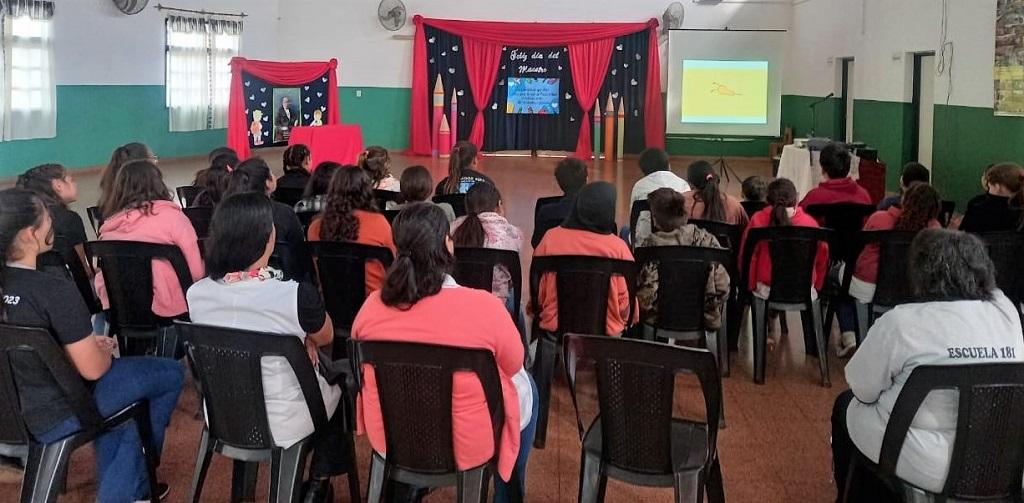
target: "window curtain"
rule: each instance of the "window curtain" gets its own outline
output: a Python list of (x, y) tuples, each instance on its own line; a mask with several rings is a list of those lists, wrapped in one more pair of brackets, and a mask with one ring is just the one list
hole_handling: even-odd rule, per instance
[(207, 27), (206, 19), (180, 16), (169, 16), (166, 21), (167, 31), (166, 82), (167, 104), (169, 111), (169, 131), (191, 131), (207, 129), (211, 97), (210, 88), (211, 84), (208, 70)]
[(209, 23), (210, 33), (212, 41), (210, 53), (210, 84), (212, 97), (210, 108), (210, 124), (212, 128), (226, 128), (231, 79), (231, 71), (230, 60), (239, 54), (242, 28), (242, 23), (238, 21), (210, 19)]
[(52, 19), (54, 12), (54, 3), (49, 1), (7, 0), (0, 11), (1, 22), (0, 35), (2, 50), (2, 60), (0, 72), (0, 139), (4, 140), (54, 137), (56, 133), (56, 97), (54, 76)]

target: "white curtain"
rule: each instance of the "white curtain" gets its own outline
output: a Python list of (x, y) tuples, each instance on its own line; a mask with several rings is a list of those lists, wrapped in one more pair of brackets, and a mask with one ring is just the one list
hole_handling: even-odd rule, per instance
[(207, 43), (207, 25), (205, 19), (171, 16), (167, 18), (166, 81), (167, 106), (169, 110), (169, 131), (191, 131), (207, 129), (210, 102)]
[(56, 136), (56, 93), (54, 77), (54, 60), (52, 19), (54, 8), (52, 2), (33, 0), (9, 0), (3, 9), (2, 50), (3, 60), (0, 70), (3, 79), (0, 94), (0, 140), (39, 138), (50, 138)]
[(211, 128), (226, 128), (231, 76), (230, 60), (239, 54), (242, 26), (242, 22), (210, 19), (211, 43), (211, 62), (210, 69), (212, 94), (211, 101)]

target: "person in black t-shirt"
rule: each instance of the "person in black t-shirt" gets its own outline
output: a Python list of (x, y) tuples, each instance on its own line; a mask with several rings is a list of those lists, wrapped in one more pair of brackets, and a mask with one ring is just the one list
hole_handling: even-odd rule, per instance
[(310, 179), (310, 170), (311, 154), (309, 148), (302, 144), (296, 144), (288, 147), (283, 154), (283, 168), (284, 174), (276, 180), (276, 188), (273, 195), (273, 199), (289, 206), (293, 206), (301, 199), (301, 195)]
[(1016, 230), (1019, 226), (1021, 218), (1021, 211), (1024, 183), (1024, 169), (1014, 163), (1000, 163), (988, 169), (985, 173), (983, 180), (987, 193), (975, 197), (969, 201), (963, 217), (959, 225), (959, 230), (975, 233), (1007, 231)]
[(459, 141), (452, 149), (449, 164), (449, 175), (439, 182), (435, 190), (435, 195), (458, 194), (465, 194), (476, 183), (484, 182), (494, 184), (490, 178), (474, 169), (478, 162), (478, 149), (473, 143), (466, 141)]
[(44, 164), (29, 169), (18, 177), (16, 187), (34, 192), (45, 204), (51, 216), (55, 235), (53, 247), (57, 253), (50, 253), (40, 257), (39, 269), (49, 272), (54, 272), (62, 277), (69, 277), (65, 264), (79, 253), (75, 249), (88, 240), (82, 218), (67, 206), (77, 200), (78, 192), (77, 185), (69, 172), (61, 164)]
[[(94, 381), (93, 392), (98, 410), (104, 416), (111, 416), (137, 400), (147, 400), (150, 408), (150, 426), (158, 452), (162, 447), (164, 433), (181, 390), (183, 375), (180, 365), (173, 360), (148, 357), (111, 358), (116, 344), (112, 339), (94, 335), (88, 309), (72, 282), (36, 270), (38, 256), (52, 249), (55, 234), (52, 220), (42, 200), (31, 191), (15, 188), (0, 191), (0, 252), (7, 263), (0, 271), (0, 317), (6, 324), (47, 328), (64, 348), (69, 359), (85, 380)], [(49, 372), (33, 357), (16, 360), (15, 371), (21, 407), (26, 425), (36, 440), (48, 444), (78, 431), (81, 427)], [(116, 428), (95, 441), (99, 482), (97, 499), (102, 502), (148, 500), (150, 496), (143, 453), (137, 428)]]

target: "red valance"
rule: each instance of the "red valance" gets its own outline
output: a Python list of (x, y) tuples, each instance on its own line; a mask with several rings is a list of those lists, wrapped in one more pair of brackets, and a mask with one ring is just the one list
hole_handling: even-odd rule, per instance
[(324, 73), (328, 73), (327, 94), (327, 115), (324, 119), (324, 124), (340, 124), (340, 110), (338, 99), (336, 70), (339, 63), (334, 59), (324, 62), (285, 62), (253, 60), (235, 56), (231, 61), (232, 76), (227, 121), (227, 145), (236, 151), (240, 159), (246, 159), (251, 155), (248, 136), (248, 119), (245, 109), (245, 92), (243, 88), (243, 72), (273, 84), (288, 85), (301, 85), (322, 77)]

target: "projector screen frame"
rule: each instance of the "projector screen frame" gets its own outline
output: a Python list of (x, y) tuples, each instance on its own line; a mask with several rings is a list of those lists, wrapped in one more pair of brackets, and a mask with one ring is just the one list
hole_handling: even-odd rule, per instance
[[(714, 140), (722, 139), (765, 138), (778, 138), (781, 134), (782, 124), (781, 115), (782, 82), (785, 69), (785, 36), (789, 31), (785, 29), (676, 28), (667, 30), (669, 43), (667, 67), (666, 136), (670, 138), (684, 138)], [(769, 64), (768, 115), (766, 124), (747, 124), (681, 123), (682, 61), (685, 59), (754, 61), (752, 60), (767, 60)], [(754, 54), (730, 57), (706, 51), (696, 53), (675, 48), (672, 42), (674, 32), (760, 33), (782, 34), (783, 38), (778, 43), (777, 50), (771, 53)]]

